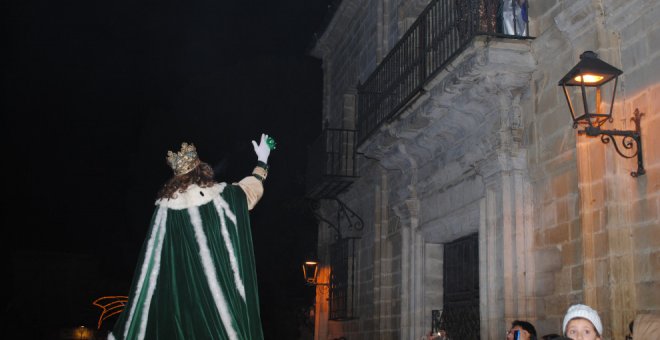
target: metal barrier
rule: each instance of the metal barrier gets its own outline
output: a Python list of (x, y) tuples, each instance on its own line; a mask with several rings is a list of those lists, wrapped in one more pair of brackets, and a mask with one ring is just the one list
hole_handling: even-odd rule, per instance
[(347, 188), (357, 176), (356, 163), (356, 130), (334, 129), (326, 129), (322, 133), (310, 148), (309, 153), (307, 177), (307, 196), (314, 199), (323, 198), (334, 198), (339, 193)]

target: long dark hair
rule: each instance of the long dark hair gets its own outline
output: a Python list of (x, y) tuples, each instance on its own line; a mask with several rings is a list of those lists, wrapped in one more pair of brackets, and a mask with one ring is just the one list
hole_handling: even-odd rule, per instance
[(214, 173), (210, 165), (204, 162), (200, 162), (192, 171), (182, 175), (174, 176), (165, 183), (158, 193), (158, 199), (167, 199), (176, 198), (178, 193), (183, 193), (190, 185), (195, 184), (203, 188), (212, 186), (216, 183), (214, 179)]

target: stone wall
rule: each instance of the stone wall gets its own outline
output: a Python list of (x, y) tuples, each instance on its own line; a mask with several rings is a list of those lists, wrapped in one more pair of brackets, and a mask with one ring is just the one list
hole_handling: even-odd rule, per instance
[(359, 80), (365, 78), (376, 66), (378, 60), (376, 52), (380, 45), (377, 35), (378, 18), (382, 10), (380, 2), (375, 0), (364, 1), (348, 0), (342, 3), (325, 32), (333, 32), (333, 35), (326, 34), (318, 41), (312, 54), (323, 59), (324, 81), (324, 97), (323, 121), (333, 128), (344, 128), (344, 94), (356, 94), (356, 86)]
[(344, 0), (327, 29), (331, 34), (325, 34), (317, 43), (311, 53), (323, 60), (324, 80), (324, 119), (331, 128), (353, 128), (354, 119), (352, 110), (346, 110), (344, 95), (355, 95), (357, 84), (366, 80), (371, 73), (410, 26), (428, 3), (428, 0), (387, 0), (383, 1), (371, 0), (362, 1), (354, 0)]
[[(525, 136), (528, 146), (536, 209), (534, 244), (537, 255), (536, 294), (541, 300), (537, 307), (537, 326), (543, 333), (559, 329), (566, 307), (573, 303), (587, 303), (598, 310), (604, 322), (606, 337), (621, 338), (626, 332), (628, 322), (634, 318), (635, 313), (660, 309), (658, 290), (657, 261), (660, 242), (658, 206), (658, 145), (651, 131), (658, 129), (658, 103), (648, 99), (657, 94), (660, 77), (660, 27), (657, 22), (660, 17), (660, 6), (654, 1), (543, 1), (530, 10), (533, 24), (531, 30), (536, 37), (532, 45), (538, 66), (533, 78), (534, 100), (528, 104), (530, 114), (525, 117)], [(627, 174), (636, 169), (636, 160), (626, 160), (615, 153), (612, 146), (602, 144), (600, 140), (579, 136), (571, 129), (569, 113), (562, 93), (556, 82), (578, 59), (578, 55), (586, 50), (594, 50), (604, 60), (623, 70), (614, 107), (615, 120), (608, 128), (635, 129), (630, 119), (636, 107), (647, 114), (642, 118), (642, 134), (646, 175), (639, 178), (632, 178)]]
[[(530, 33), (536, 39), (525, 41), (480, 37), (429, 84), (422, 95), (360, 146), (359, 179), (341, 198), (365, 220), (359, 257), (357, 321), (331, 322), (327, 332), (316, 338), (413, 339), (430, 330), (430, 311), (442, 305), (442, 243), (479, 231), (480, 265), (481, 332), (483, 340), (499, 338), (512, 319), (527, 319), (535, 324), (540, 335), (560, 332), (562, 317), (570, 304), (587, 303), (598, 310), (603, 320), (605, 339), (622, 338), (635, 313), (660, 310), (660, 137), (655, 136), (660, 127), (660, 3), (652, 0), (547, 0), (530, 2)], [(365, 79), (423, 8), (427, 1), (344, 1), (314, 53), (323, 59), (325, 76), (324, 113), (331, 127), (350, 127), (351, 103), (358, 82)], [(558, 80), (578, 61), (578, 55), (587, 50), (596, 51), (603, 60), (623, 70), (614, 107), (614, 121), (605, 128), (632, 129), (631, 115), (637, 109), (644, 113), (641, 127), (646, 175), (636, 178), (629, 176), (637, 164), (616, 154), (612, 146), (576, 133)], [(319, 238), (320, 254), (332, 238), (322, 231)]]

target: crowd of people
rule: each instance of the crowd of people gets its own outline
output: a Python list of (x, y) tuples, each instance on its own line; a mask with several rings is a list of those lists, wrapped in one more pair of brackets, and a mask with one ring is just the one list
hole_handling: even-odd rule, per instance
[[(541, 336), (541, 340), (603, 340), (603, 326), (600, 318), (596, 310), (584, 304), (576, 304), (569, 307), (563, 319), (561, 334), (548, 334)], [(629, 329), (630, 333), (626, 336), (626, 340), (653, 340), (660, 339), (660, 314), (639, 314), (629, 325)], [(529, 322), (515, 319), (512, 323), (510, 328), (507, 333), (506, 340), (539, 340), (535, 327)]]
[[(576, 304), (569, 307), (563, 319), (562, 326), (560, 333), (552, 333), (539, 336), (533, 324), (527, 321), (521, 320), (517, 320), (513, 321), (506, 334), (506, 340), (603, 340), (604, 329), (598, 312), (589, 306), (582, 304)], [(643, 313), (638, 315), (629, 325), (629, 334), (625, 336), (625, 340), (656, 340), (660, 339), (660, 314), (655, 313)], [(439, 340), (454, 339), (443, 330), (437, 332), (433, 332), (427, 336), (422, 339)], [(621, 337), (612, 337), (616, 339)]]

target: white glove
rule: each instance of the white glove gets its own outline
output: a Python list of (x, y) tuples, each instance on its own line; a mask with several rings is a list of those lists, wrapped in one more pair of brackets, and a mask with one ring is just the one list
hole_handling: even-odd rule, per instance
[(252, 144), (253, 146), (256, 154), (258, 158), (258, 161), (260, 161), (267, 164), (267, 161), (271, 150), (270, 149), (269, 145), (267, 143), (268, 135), (262, 133), (260, 142), (258, 145), (253, 139)]

